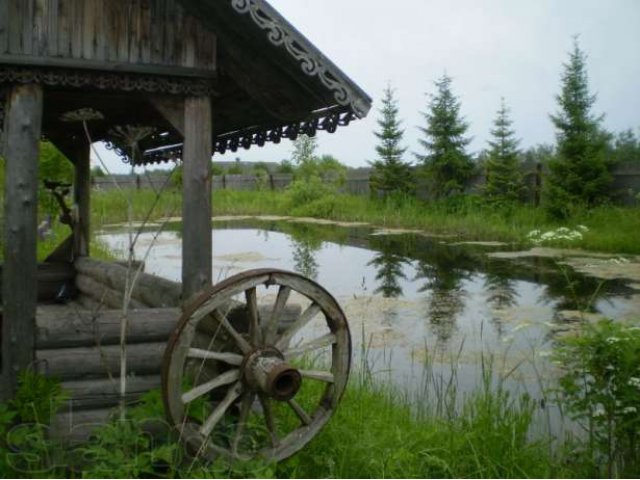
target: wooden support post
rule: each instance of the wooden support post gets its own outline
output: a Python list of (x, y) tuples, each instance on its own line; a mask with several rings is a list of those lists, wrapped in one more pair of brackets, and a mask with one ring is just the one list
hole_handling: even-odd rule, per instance
[(74, 249), (75, 257), (84, 256), (89, 256), (90, 230), (90, 202), (91, 184), (90, 161), (90, 145), (87, 143), (79, 147), (74, 157), (75, 169), (75, 175), (73, 195), (73, 199), (74, 203), (77, 207), (77, 214), (76, 223), (74, 227)]
[(182, 267), (183, 301), (187, 302), (191, 297), (203, 288), (211, 284), (212, 277), (211, 202), (211, 189), (212, 124), (211, 102), (209, 97), (192, 97), (185, 100), (185, 108), (183, 160), (183, 216)]
[(35, 331), (35, 317), (37, 298), (37, 209), (39, 146), (41, 131), (43, 103), (42, 87), (35, 85), (20, 85), (13, 88), (9, 94), (6, 106), (4, 157), (6, 161), (4, 213), (5, 211), (5, 225), (3, 283), (2, 357), (2, 388), (0, 396), (7, 398), (14, 394), (18, 372), (31, 366), (34, 359)]

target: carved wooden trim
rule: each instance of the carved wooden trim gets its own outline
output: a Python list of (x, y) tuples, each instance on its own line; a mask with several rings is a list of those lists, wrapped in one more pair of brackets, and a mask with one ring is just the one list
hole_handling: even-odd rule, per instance
[(337, 103), (343, 106), (349, 106), (358, 118), (362, 118), (366, 116), (371, 106), (371, 99), (353, 83), (340, 69), (321, 53), (301, 34), (264, 0), (229, 0), (233, 9), (240, 14), (248, 14), (256, 25), (264, 31), (268, 40), (274, 45), (285, 49), (298, 62), (301, 69), (307, 75), (318, 78), (324, 86), (331, 90)]
[(84, 89), (154, 93), (195, 96), (211, 95), (213, 91), (211, 80), (183, 77), (178, 77), (109, 72), (101, 72), (88, 70), (74, 69), (26, 67), (0, 64), (0, 84), (38, 84), (46, 86), (57, 86)]

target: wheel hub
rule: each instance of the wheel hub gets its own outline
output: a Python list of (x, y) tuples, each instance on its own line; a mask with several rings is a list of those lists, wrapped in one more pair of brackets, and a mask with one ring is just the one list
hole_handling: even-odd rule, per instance
[(285, 361), (283, 356), (277, 349), (271, 348), (261, 348), (247, 355), (243, 364), (243, 374), (244, 380), (250, 389), (259, 393), (263, 393), (276, 400), (283, 401), (287, 401), (293, 399), (300, 388), (302, 381), (302, 376), (298, 370), (290, 365)]

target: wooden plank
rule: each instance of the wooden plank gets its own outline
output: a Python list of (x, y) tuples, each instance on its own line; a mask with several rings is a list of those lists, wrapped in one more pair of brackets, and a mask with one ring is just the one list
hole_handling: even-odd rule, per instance
[(183, 219), (182, 268), (183, 300), (186, 301), (203, 288), (210, 285), (212, 277), (211, 190), (212, 116), (210, 97), (190, 97), (185, 100), (185, 137), (183, 151)]
[(129, 43), (128, 62), (134, 64), (140, 63), (141, 32), (141, 9), (140, 0), (129, 0), (129, 26), (128, 30), (129, 34)]
[(184, 137), (184, 103), (183, 99), (172, 96), (152, 96), (149, 100), (162, 116), (172, 125), (174, 129)]
[[(12, 54), (22, 54), (22, 22), (15, 20), (13, 21), (9, 20), (8, 29), (9, 33), (8, 44), (8, 52)], [(24, 2), (21, 0), (7, 0), (9, 3), (9, 19), (19, 19), (23, 13)]]
[(149, 4), (152, 3), (145, 0), (140, 4), (139, 17), (140, 15), (139, 24), (139, 43), (140, 41), (139, 50), (139, 62), (145, 64), (151, 63), (151, 37), (152, 33), (151, 20), (151, 8)]
[(70, 9), (72, 0), (58, 0), (58, 14), (57, 21), (58, 39), (57, 54), (62, 57), (67, 57), (71, 56), (71, 14)]
[(3, 376), (2, 395), (12, 395), (19, 371), (27, 368), (33, 363), (35, 335), (35, 317), (37, 298), (37, 208), (39, 145), (41, 134), (43, 103), (42, 87), (35, 85), (18, 85), (10, 91), (6, 105), (5, 157), (4, 244), (4, 259), (2, 288), (3, 308), (2, 334)]
[(96, 16), (101, 16), (103, 13), (96, 10), (97, 4), (97, 0), (84, 0), (83, 26), (82, 45), (82, 58), (93, 60), (97, 60), (96, 51), (96, 33), (95, 29), (96, 21)]
[[(70, 308), (64, 305), (38, 306), (36, 318), (36, 348), (41, 349), (46, 349), (80, 347), (89, 347), (99, 345), (119, 345), (122, 314), (121, 310), (101, 310), (96, 312)], [(166, 342), (176, 326), (181, 314), (179, 308), (157, 309), (144, 308), (128, 310), (128, 323), (127, 342), (131, 344), (141, 343)]]
[(32, 24), (32, 54), (35, 55), (42, 56), (47, 54), (47, 43), (49, 30), (48, 13), (48, 0), (34, 0), (34, 8)]
[(59, 0), (47, 0), (47, 15), (46, 19), (47, 23), (47, 40), (46, 53), (51, 56), (56, 56), (58, 52), (58, 24), (59, 12), (58, 10)]
[(0, 0), (0, 54), (7, 53), (9, 49), (9, 0)]
[(132, 7), (131, 2), (127, 2), (125, 5), (119, 4), (120, 8), (115, 11), (114, 15), (115, 15), (114, 19), (116, 23), (118, 31), (117, 42), (117, 60), (120, 62), (128, 62), (130, 53), (129, 51), (130, 35), (130, 20), (132, 12)]
[[(107, 378), (95, 380), (73, 380), (60, 383), (62, 388), (71, 398), (66, 409), (74, 411), (109, 407), (113, 407), (118, 405), (120, 397), (119, 388), (119, 379), (115, 378), (112, 380)], [(161, 383), (161, 379), (159, 375), (151, 375), (149, 376), (133, 376), (127, 379), (127, 403), (136, 401), (143, 394), (154, 389), (160, 388)]]
[(71, 20), (70, 24), (71, 32), (71, 56), (78, 59), (83, 58), (84, 50), (84, 14), (85, 4), (84, 0), (72, 0), (69, 11)]
[[(37, 350), (36, 357), (38, 368), (41, 373), (67, 380), (98, 378), (104, 378), (109, 375), (117, 376), (120, 369), (120, 345), (110, 345), (99, 347), (85, 347), (58, 349)], [(127, 346), (127, 375), (159, 375), (166, 345), (166, 341), (160, 343), (152, 343), (132, 344)]]
[(26, 55), (34, 55), (33, 46), (33, 38), (35, 14), (35, 0), (21, 0), (23, 3), (21, 14), (23, 15), (17, 19), (22, 25), (22, 53)]
[(151, 54), (150, 63), (159, 64), (163, 63), (163, 55), (165, 24), (164, 18), (166, 10), (166, 1), (155, 1), (151, 3), (150, 15), (151, 33)]
[(73, 159), (75, 176), (73, 195), (74, 204), (78, 206), (78, 217), (74, 229), (74, 251), (76, 256), (83, 257), (89, 256), (90, 234), (90, 202), (91, 188), (90, 155), (90, 145), (83, 141), (84, 145), (78, 147), (76, 155)]
[(175, 67), (164, 65), (137, 65), (129, 64), (125, 59), (124, 63), (106, 62), (98, 62), (93, 60), (89, 60), (65, 58), (41, 57), (29, 57), (20, 55), (6, 54), (0, 54), (0, 63), (6, 63), (22, 65), (63, 68), (79, 68), (98, 71), (119, 72), (127, 72), (143, 74), (176, 76), (192, 78), (213, 78), (217, 74), (213, 71), (209, 71), (197, 69), (190, 69), (179, 67)]

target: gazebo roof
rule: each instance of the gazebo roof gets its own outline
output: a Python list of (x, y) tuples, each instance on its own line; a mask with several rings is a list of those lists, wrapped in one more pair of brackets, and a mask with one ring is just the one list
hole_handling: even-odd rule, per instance
[[(296, 137), (300, 134), (314, 135), (319, 130), (334, 132), (337, 128), (366, 115), (371, 107), (371, 98), (283, 17), (266, 0), (153, 0), (137, 1), (139, 20), (128, 20), (121, 0), (90, 0), (104, 3), (106, 21), (87, 11), (87, 0), (68, 0), (62, 13), (62, 0), (50, 0), (58, 9), (44, 12), (51, 18), (28, 17), (38, 14), (35, 8), (12, 9), (10, 0), (0, 0), (0, 17), (6, 7), (5, 23), (21, 25), (22, 29), (3, 28), (0, 18), (0, 91), (3, 84), (37, 82), (46, 86), (43, 132), (63, 150), (75, 148), (73, 143), (86, 136), (83, 127), (69, 112), (98, 112), (89, 123), (92, 139), (106, 141), (123, 155), (127, 148), (113, 132), (115, 127), (142, 125), (152, 127), (155, 132), (140, 141), (138, 145), (143, 154), (136, 157), (136, 163), (151, 163), (180, 158), (182, 151), (182, 133), (180, 129), (180, 98), (191, 95), (209, 95), (213, 103), (212, 136), (215, 152), (221, 153)], [(73, 20), (65, 27), (62, 14), (80, 16), (85, 28), (78, 41), (83, 43), (76, 54)], [(71, 31), (70, 47), (62, 48), (65, 28)], [(120, 46), (123, 30), (129, 43), (123, 58)], [(33, 41), (12, 42), (16, 35)], [(36, 28), (39, 20), (47, 24), (47, 28)], [(35, 0), (24, 0), (25, 5), (34, 4)], [(124, 31), (118, 21), (127, 25)]]

